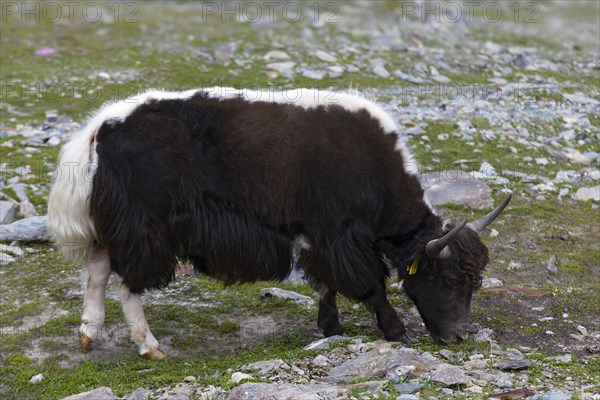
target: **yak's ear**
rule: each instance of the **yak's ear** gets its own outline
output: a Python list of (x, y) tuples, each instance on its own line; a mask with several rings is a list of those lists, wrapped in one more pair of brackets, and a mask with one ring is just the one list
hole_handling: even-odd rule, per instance
[(462, 222), (457, 225), (449, 232), (439, 239), (435, 239), (428, 242), (426, 246), (426, 253), (429, 257), (439, 259), (446, 259), (451, 256), (451, 252), (448, 245), (458, 234), (463, 228), (466, 224), (466, 218)]

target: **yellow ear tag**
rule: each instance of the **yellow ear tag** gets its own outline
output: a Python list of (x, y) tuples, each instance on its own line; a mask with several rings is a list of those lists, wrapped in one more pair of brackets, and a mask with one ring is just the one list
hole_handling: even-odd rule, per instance
[(411, 265), (407, 267), (407, 271), (409, 272), (409, 275), (412, 275), (416, 273), (417, 272), (418, 264), (418, 260), (415, 260)]

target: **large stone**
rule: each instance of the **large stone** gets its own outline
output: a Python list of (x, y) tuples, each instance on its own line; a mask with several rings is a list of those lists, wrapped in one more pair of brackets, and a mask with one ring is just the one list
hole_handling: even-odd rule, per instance
[(47, 220), (47, 216), (38, 216), (20, 220), (6, 225), (0, 225), (0, 240), (13, 241), (42, 241), (49, 240), (49, 236), (46, 228)]
[(406, 394), (412, 394), (416, 392), (421, 389), (424, 385), (424, 384), (403, 383), (402, 384), (398, 384), (394, 385), (394, 388), (401, 393)]
[(253, 377), (250, 375), (240, 372), (234, 372), (231, 376), (230, 380), (228, 381), (231, 383), (238, 383), (244, 380), (252, 379)]
[(585, 201), (589, 200), (600, 201), (600, 185), (593, 187), (583, 187), (579, 188), (575, 194), (572, 195), (573, 199), (581, 201)]
[(527, 368), (531, 365), (531, 361), (525, 358), (519, 357), (511, 358), (507, 358), (497, 361), (495, 365), (499, 368), (505, 370), (519, 370)]
[(304, 347), (303, 350), (311, 350), (328, 349), (331, 344), (344, 340), (350, 339), (349, 337), (337, 335), (332, 336), (317, 340)]
[(467, 385), (469, 382), (469, 378), (465, 374), (461, 368), (451, 365), (444, 365), (434, 371), (431, 375), (431, 380), (435, 383), (442, 386), (448, 387), (460, 385)]
[(9, 224), (13, 222), (15, 214), (18, 208), (17, 204), (7, 201), (0, 201), (0, 224)]
[(384, 389), (387, 385), (387, 381), (368, 381), (351, 385), (347, 384), (329, 384), (325, 383), (303, 384), (297, 384), (285, 383), (279, 384), (257, 383), (246, 383), (232, 389), (229, 394), (226, 400), (287, 400), (291, 399), (298, 400), (313, 400), (345, 398), (350, 389), (358, 389), (359, 392), (367, 392), (371, 395), (376, 395)]
[(420, 375), (435, 367), (438, 363), (435, 359), (426, 357), (417, 353), (415, 350), (404, 348), (392, 348), (369, 351), (347, 361), (342, 364), (331, 369), (327, 377), (322, 378), (322, 381), (338, 383), (348, 382), (357, 379), (368, 379), (384, 377), (388, 371), (395, 371), (399, 375)]
[(120, 399), (115, 396), (110, 388), (106, 387), (100, 387), (100, 388), (70, 396), (64, 398), (61, 400), (115, 400)]
[(286, 400), (290, 399), (301, 400), (334, 399), (345, 396), (350, 389), (352, 385), (336, 385), (317, 383), (319, 384), (279, 384), (257, 383), (246, 383), (232, 389), (227, 398), (229, 400)]
[(570, 394), (558, 391), (552, 391), (554, 392), (549, 392), (544, 394), (541, 398), (541, 400), (570, 400), (573, 396)]
[(1, 252), (0, 253), (0, 266), (2, 266), (6, 265), (15, 261), (15, 258), (9, 254), (8, 254)]
[(420, 175), (421, 184), (425, 192), (426, 197), (432, 205), (439, 205), (447, 203), (453, 203), (458, 205), (471, 207), (476, 209), (489, 208), (494, 205), (494, 201), (491, 195), (491, 190), (486, 183), (465, 171), (452, 170), (442, 171), (443, 172), (429, 173)]
[(252, 371), (258, 371), (259, 374), (264, 375), (268, 375), (273, 373), (279, 370), (288, 370), (290, 369), (289, 365), (284, 362), (283, 360), (279, 359), (272, 359), (274, 360), (258, 361), (247, 365), (247, 368)]
[(266, 288), (261, 290), (264, 297), (276, 297), (280, 298), (289, 299), (295, 302), (303, 303), (309, 305), (314, 305), (314, 300), (307, 296), (299, 294), (295, 292), (282, 289), (274, 287), (270, 288)]

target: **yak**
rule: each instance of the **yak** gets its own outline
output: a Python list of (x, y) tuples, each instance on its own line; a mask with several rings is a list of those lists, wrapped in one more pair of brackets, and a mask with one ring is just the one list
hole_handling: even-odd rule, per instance
[(386, 280), (396, 267), (406, 293), (415, 304), (433, 339), (443, 344), (465, 339), (472, 293), (481, 285), (481, 273), (488, 261), (488, 251), (477, 234), (499, 216), (510, 200), (510, 196), (488, 215), (468, 224), (445, 221), (430, 205), (419, 182), (416, 165), (393, 119), (380, 107), (356, 94), (305, 89), (285, 90), (238, 90), (231, 88), (213, 87), (179, 92), (151, 90), (101, 107), (62, 149), (48, 207), (48, 230), (68, 260), (86, 264), (84, 308), (78, 333), (81, 348), (85, 353), (97, 337), (105, 318), (105, 290), (110, 273), (115, 272), (121, 279), (120, 294), (124, 315), (141, 356), (156, 360), (167, 356), (151, 332), (143, 312), (141, 295), (145, 290), (165, 287), (174, 277), (178, 262), (191, 262), (198, 271), (229, 283), (284, 279), (291, 271), (294, 246), (299, 252), (299, 263), (320, 297), (317, 321), (325, 336), (343, 334), (336, 304), (337, 293), (364, 303), (375, 315), (386, 340), (410, 343), (406, 330), (386, 295)]

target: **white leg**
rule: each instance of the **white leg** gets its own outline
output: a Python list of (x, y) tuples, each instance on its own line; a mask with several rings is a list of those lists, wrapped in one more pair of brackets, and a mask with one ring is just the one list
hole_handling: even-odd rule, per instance
[(80, 346), (83, 352), (87, 352), (89, 349), (93, 340), (97, 338), (103, 326), (105, 318), (105, 295), (107, 283), (111, 272), (109, 256), (106, 249), (97, 248), (93, 252), (93, 259), (86, 261), (86, 276), (84, 306), (84, 310), (81, 318), (82, 322), (78, 332)]
[(123, 311), (127, 323), (130, 329), (131, 340), (139, 346), (139, 354), (146, 359), (155, 360), (159, 360), (166, 357), (166, 353), (159, 348), (159, 344), (151, 332), (144, 313), (140, 294), (131, 293), (126, 285), (121, 284), (119, 289)]

